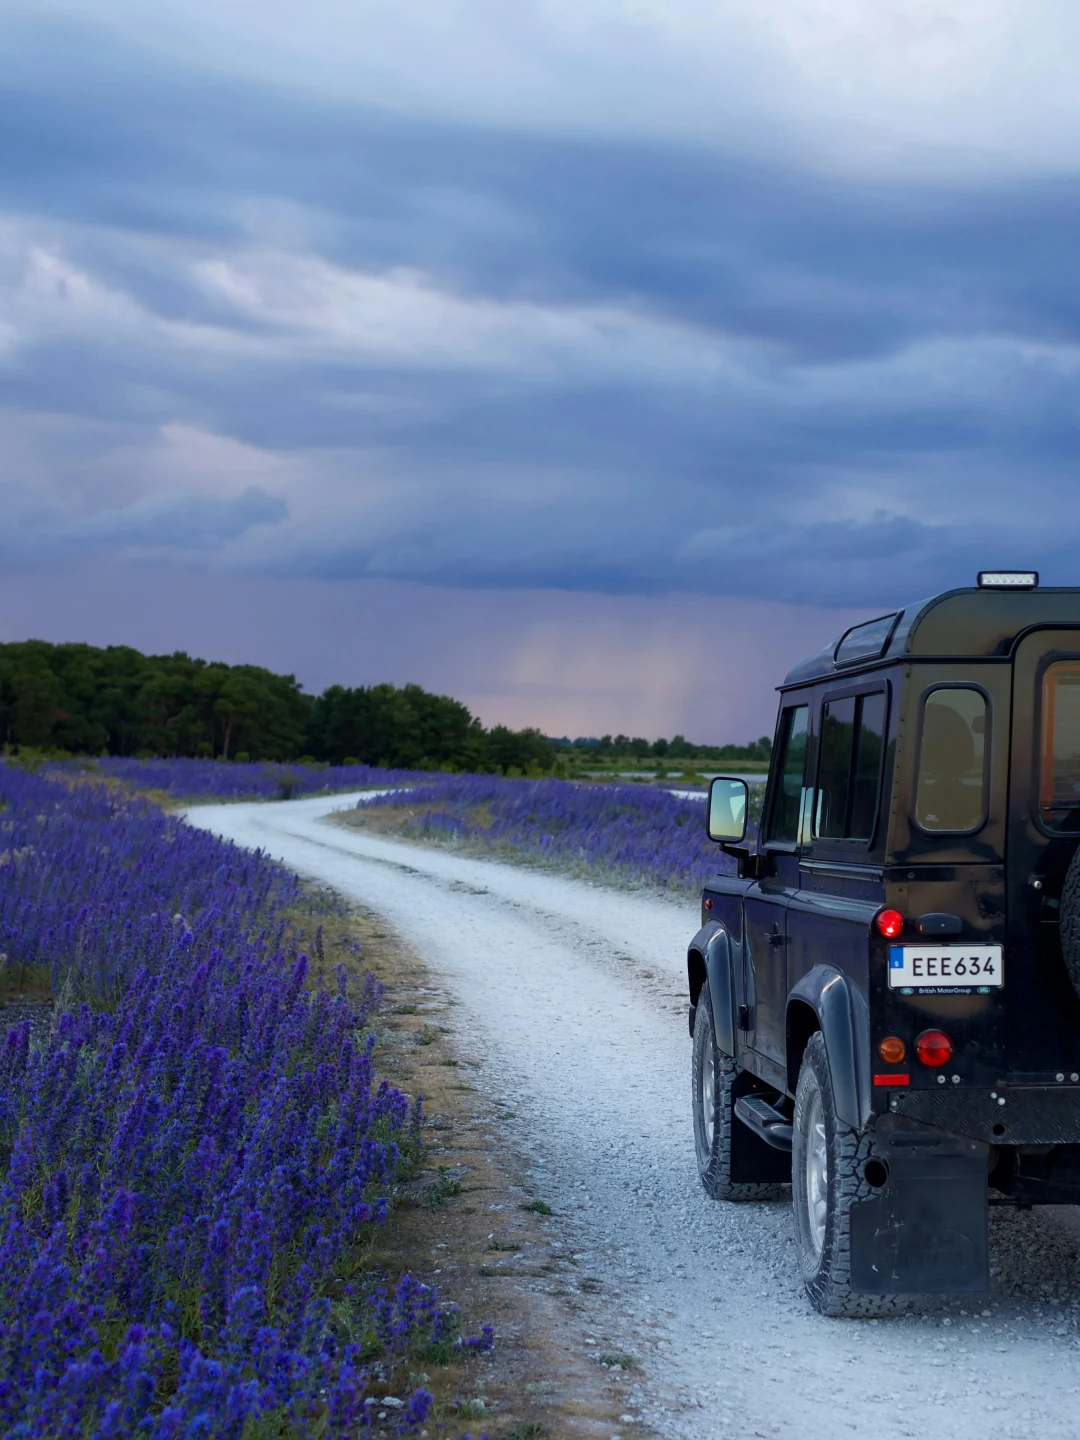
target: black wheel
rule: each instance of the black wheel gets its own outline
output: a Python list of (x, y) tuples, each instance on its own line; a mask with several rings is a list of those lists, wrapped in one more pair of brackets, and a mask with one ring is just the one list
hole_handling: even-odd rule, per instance
[(792, 1192), (798, 1257), (803, 1282), (811, 1302), (820, 1313), (830, 1316), (869, 1317), (899, 1311), (904, 1303), (898, 1296), (853, 1294), (850, 1284), (851, 1256), (851, 1206), (857, 1201), (869, 1198), (876, 1192), (863, 1176), (863, 1166), (870, 1155), (871, 1139), (843, 1123), (836, 1115), (832, 1084), (823, 1035), (819, 1032), (812, 1036), (805, 1051), (796, 1092), (793, 1127)]
[(746, 1201), (778, 1198), (788, 1177), (787, 1158), (783, 1152), (770, 1149), (737, 1120), (733, 1112), (736, 1095), (748, 1089), (747, 1078), (732, 1059), (717, 1049), (709, 986), (705, 984), (697, 1002), (693, 1042), (692, 1097), (696, 1157), (702, 1185), (708, 1195), (715, 1200)]

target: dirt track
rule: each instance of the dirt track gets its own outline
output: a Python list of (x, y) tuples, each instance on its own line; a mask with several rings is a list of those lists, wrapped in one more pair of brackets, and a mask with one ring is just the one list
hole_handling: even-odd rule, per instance
[(921, 1305), (901, 1320), (865, 1323), (821, 1320), (808, 1309), (794, 1276), (789, 1205), (728, 1206), (709, 1203), (696, 1182), (689, 1117), (684, 956), (697, 922), (695, 906), (608, 890), (546, 873), (372, 837), (323, 818), (349, 802), (348, 796), (276, 804), (206, 806), (189, 811), (191, 822), (269, 854), (381, 912), (445, 980), (459, 1002), (457, 1027), (486, 1059), (478, 1083), (512, 1103), (518, 1119), (514, 1142), (529, 1161), (535, 1189), (571, 1219), (580, 1267), (596, 1279), (595, 1310), (573, 1344), (636, 1351), (645, 1358), (645, 1424), (670, 1437), (776, 1436), (807, 1440), (864, 1432), (883, 1439), (939, 1433), (958, 1439), (1074, 1440), (1080, 1432), (1080, 1220), (1074, 1210), (996, 1211), (992, 1218), (994, 1288), (990, 1296)]

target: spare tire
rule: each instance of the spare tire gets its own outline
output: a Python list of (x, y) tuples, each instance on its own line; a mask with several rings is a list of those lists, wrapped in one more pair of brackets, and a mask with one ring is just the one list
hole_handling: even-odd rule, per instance
[(1071, 981), (1075, 990), (1080, 994), (1080, 847), (1078, 847), (1071, 859), (1062, 888), (1060, 903), (1060, 938), (1062, 955)]

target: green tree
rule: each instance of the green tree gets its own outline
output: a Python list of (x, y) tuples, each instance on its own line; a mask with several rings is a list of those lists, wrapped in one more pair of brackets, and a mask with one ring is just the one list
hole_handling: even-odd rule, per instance
[(59, 681), (43, 658), (32, 653), (25, 656), (13, 673), (13, 702), (11, 708), (12, 738), (17, 744), (38, 747), (47, 747), (56, 743), (56, 727), (66, 716), (63, 706), (63, 694)]
[(555, 751), (550, 742), (537, 729), (527, 729), (515, 732), (503, 726), (496, 726), (488, 733), (487, 742), (491, 767), (503, 773), (515, 770), (523, 774), (549, 771), (555, 762)]
[(233, 742), (237, 735), (245, 735), (249, 729), (254, 729), (264, 698), (263, 689), (252, 676), (232, 674), (226, 679), (219, 692), (213, 708), (222, 725), (222, 759), (228, 759)]

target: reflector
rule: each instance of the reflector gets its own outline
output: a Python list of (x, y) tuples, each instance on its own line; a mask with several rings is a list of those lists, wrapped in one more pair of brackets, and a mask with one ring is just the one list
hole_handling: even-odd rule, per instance
[(1038, 572), (1028, 571), (994, 571), (990, 572), (979, 572), (977, 583), (980, 588), (1037, 588), (1039, 580)]

